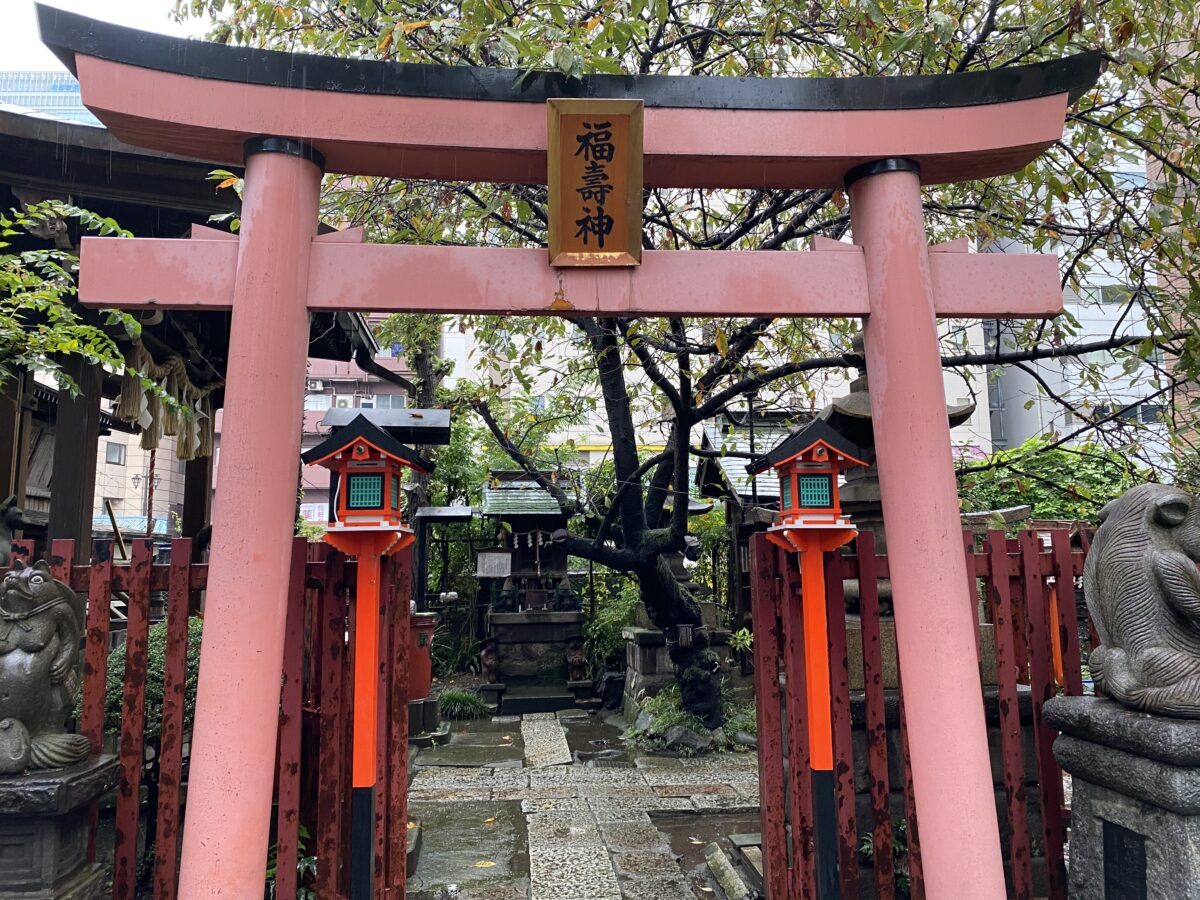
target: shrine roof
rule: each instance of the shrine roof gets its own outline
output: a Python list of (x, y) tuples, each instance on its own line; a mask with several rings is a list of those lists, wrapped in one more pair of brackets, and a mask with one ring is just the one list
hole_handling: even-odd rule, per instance
[(366, 416), (358, 414), (349, 423), (333, 432), (322, 442), (301, 454), (303, 463), (310, 465), (318, 463), (348, 446), (358, 440), (364, 440), (389, 456), (403, 461), (419, 471), (426, 473), (432, 472), (434, 468), (433, 462), (423, 457), (411, 448), (401, 443), (384, 430), (369, 420)]
[(481, 510), (482, 515), (503, 518), (526, 516), (548, 517), (552, 516), (563, 517), (562, 510), (555, 498), (535, 481), (524, 474), (505, 471), (493, 471), (483, 486)]
[(555, 97), (638, 99), (646, 104), (645, 186), (734, 187), (838, 187), (854, 165), (890, 156), (917, 160), (925, 183), (965, 180), (1017, 171), (1060, 137), (1067, 106), (1097, 80), (1100, 54), (1088, 53), (1030, 65), (946, 75), (833, 78), (781, 78), (651, 75), (563, 77), (560, 73), (365, 60), (229, 46), (143, 32), (38, 5), (42, 39), (80, 79), (83, 103), (123, 141), (170, 152), (185, 152), (230, 164), (242, 162), (244, 140), (267, 133), (307, 141), (325, 157), (329, 171), (344, 174), (541, 184), (546, 181), (546, 100)]
[(833, 429), (826, 420), (818, 418), (791, 433), (788, 437), (763, 456), (753, 461), (747, 467), (747, 471), (752, 474), (759, 474), (790, 459), (818, 442), (822, 442), (843, 456), (869, 463), (872, 459), (872, 454), (856, 445)]

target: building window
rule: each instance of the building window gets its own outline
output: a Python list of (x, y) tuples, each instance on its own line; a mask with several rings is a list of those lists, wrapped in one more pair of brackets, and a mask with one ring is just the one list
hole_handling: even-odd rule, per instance
[(781, 503), (782, 509), (786, 510), (792, 508), (792, 478), (789, 474), (780, 479), (781, 493)]
[(403, 394), (384, 394), (375, 396), (375, 402), (376, 408), (383, 409), (404, 409), (407, 405), (407, 395)]
[(318, 393), (312, 393), (305, 396), (304, 406), (304, 410), (321, 411), (329, 409), (331, 404), (331, 399), (328, 394)]
[(348, 480), (347, 509), (381, 509), (383, 505), (383, 476), (379, 474), (350, 474)]
[(832, 492), (831, 475), (800, 475), (799, 480), (799, 490), (800, 508), (830, 508), (832, 504)]
[(1157, 424), (1163, 422), (1165, 418), (1166, 408), (1164, 404), (1144, 403), (1139, 406), (1140, 420), (1146, 424)]
[(124, 444), (113, 442), (106, 442), (106, 448), (105, 459), (106, 463), (114, 465), (125, 465), (125, 460), (126, 448)]

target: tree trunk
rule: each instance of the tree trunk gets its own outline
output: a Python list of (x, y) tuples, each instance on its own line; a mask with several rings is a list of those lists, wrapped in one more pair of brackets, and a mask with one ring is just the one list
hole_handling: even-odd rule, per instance
[[(670, 656), (681, 695), (681, 703), (684, 711), (700, 718), (706, 727), (713, 729), (722, 725), (724, 721), (721, 706), (721, 678), (719, 657), (709, 647), (707, 632), (702, 629), (701, 609), (689, 592), (678, 583), (666, 558), (659, 554), (653, 563), (637, 572), (642, 599), (655, 625), (662, 629), (667, 637)], [(690, 631), (690, 645), (681, 642), (681, 624), (685, 635)]]

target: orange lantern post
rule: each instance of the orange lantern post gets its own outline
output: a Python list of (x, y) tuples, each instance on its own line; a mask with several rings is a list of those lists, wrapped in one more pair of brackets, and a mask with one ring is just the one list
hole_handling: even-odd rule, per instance
[(413, 543), (415, 534), (402, 522), (402, 481), (405, 468), (428, 474), (434, 465), (361, 415), (301, 456), (305, 464), (322, 466), (335, 473), (330, 486), (336, 490), (336, 518), (328, 524), (324, 540), (339, 550), (358, 559), (354, 644), (351, 830), (351, 900), (369, 900), (373, 895), (374, 816), (377, 748), (378, 685), (381, 559)]
[(767, 531), (768, 540), (785, 550), (799, 553), (802, 590), (800, 605), (804, 638), (804, 665), (814, 814), (818, 896), (823, 900), (835, 900), (838, 895), (838, 851), (831, 709), (831, 691), (824, 567), (824, 554), (843, 546), (856, 536), (857, 531), (840, 511), (838, 475), (847, 468), (869, 465), (866, 453), (830, 427), (826, 421), (818, 419), (788, 437), (768, 453), (746, 467), (752, 476), (774, 467), (780, 480), (780, 521)]

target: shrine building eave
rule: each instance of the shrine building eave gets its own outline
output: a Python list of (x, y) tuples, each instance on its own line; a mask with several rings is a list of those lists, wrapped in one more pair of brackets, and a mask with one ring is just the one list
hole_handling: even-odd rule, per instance
[(1095, 83), (1100, 67), (1099, 53), (1087, 53), (1033, 65), (950, 75), (843, 78), (761, 78), (595, 75), (569, 80), (556, 73), (423, 65), (252, 49), (183, 39), (121, 27), (39, 4), (38, 15), (43, 40), (79, 78), (84, 103), (122, 142), (232, 165), (242, 163), (244, 140), (262, 134), (303, 140), (321, 151), (329, 171), (342, 174), (533, 184), (546, 183), (546, 99), (557, 97), (641, 99), (645, 104), (644, 178), (646, 187), (840, 188), (847, 171), (862, 163), (896, 156), (917, 160), (925, 184), (984, 178), (1020, 170), (1060, 137), (1067, 107)]

